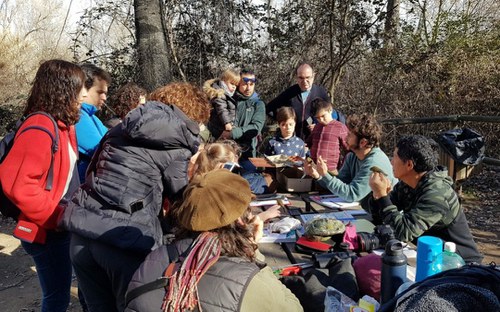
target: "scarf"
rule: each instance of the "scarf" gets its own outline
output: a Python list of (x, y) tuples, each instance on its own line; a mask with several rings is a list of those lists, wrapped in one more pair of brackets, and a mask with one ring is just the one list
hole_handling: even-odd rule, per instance
[(233, 96), (235, 91), (231, 92), (228, 87), (224, 81), (220, 80), (220, 84), (222, 87), (226, 95), (229, 95), (227, 96), (231, 97)]
[(221, 250), (221, 245), (216, 234), (209, 232), (202, 232), (193, 243), (191, 250), (183, 262), (179, 270), (172, 275), (164, 298), (161, 311), (166, 312), (173, 312), (191, 310), (198, 306), (199, 311), (202, 311), (201, 306), (199, 305), (197, 284), (201, 278), (211, 266), (217, 262), (220, 256)]

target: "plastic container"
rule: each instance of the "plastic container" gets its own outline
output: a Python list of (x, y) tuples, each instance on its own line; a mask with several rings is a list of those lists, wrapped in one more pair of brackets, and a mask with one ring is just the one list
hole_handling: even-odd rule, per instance
[(429, 276), (439, 273), (437, 263), (439, 260), (436, 256), (443, 252), (443, 241), (439, 238), (431, 236), (420, 236), (417, 241), (417, 259), (416, 276), (415, 281), (417, 282), (421, 281)]
[(444, 245), (444, 251), (436, 256), (433, 264), (435, 269), (440, 272), (453, 269), (459, 268), (465, 265), (465, 262), (461, 256), (456, 253), (456, 244), (452, 242), (446, 242)]

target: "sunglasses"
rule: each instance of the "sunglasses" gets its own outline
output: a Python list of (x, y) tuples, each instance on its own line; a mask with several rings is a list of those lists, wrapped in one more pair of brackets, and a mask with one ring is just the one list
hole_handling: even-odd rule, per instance
[(246, 84), (250, 82), (255, 83), (258, 81), (256, 80), (258, 79), (254, 78), (243, 77), (242, 79), (245, 83)]
[(223, 165), (223, 168), (228, 170), (232, 172), (238, 171), (236, 170), (240, 167), (239, 164), (232, 162), (228, 162)]

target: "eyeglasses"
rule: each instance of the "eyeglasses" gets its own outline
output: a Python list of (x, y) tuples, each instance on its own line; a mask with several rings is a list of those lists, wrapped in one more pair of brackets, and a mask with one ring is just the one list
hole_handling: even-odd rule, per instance
[(244, 84), (248, 84), (249, 82), (253, 83), (256, 83), (257, 81), (257, 79), (255, 78), (242, 77), (242, 80), (246, 83)]

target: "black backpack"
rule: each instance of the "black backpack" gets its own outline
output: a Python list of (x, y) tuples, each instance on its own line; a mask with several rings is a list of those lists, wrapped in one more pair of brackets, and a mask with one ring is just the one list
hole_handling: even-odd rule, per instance
[[(52, 153), (51, 162), (48, 173), (46, 183), (45, 190), (51, 190), (53, 182), (53, 170), (54, 154), (58, 149), (59, 135), (57, 123), (52, 116), (44, 112), (37, 112), (27, 115), (29, 116), (23, 117), (17, 121), (13, 129), (8, 133), (4, 137), (0, 142), (0, 164), (2, 163), (13, 146), (14, 144), (14, 140), (19, 129), (21, 127), (25, 120), (34, 115), (39, 114), (47, 116), (52, 121), (54, 128), (55, 138), (51, 131), (41, 126), (34, 125), (26, 127), (21, 133), (33, 129), (42, 131), (48, 134), (52, 140), (52, 145), (51, 149)], [(12, 218), (17, 221), (20, 212), (19, 208), (6, 197), (1, 186), (1, 180), (0, 182), (0, 213), (4, 216)]]

